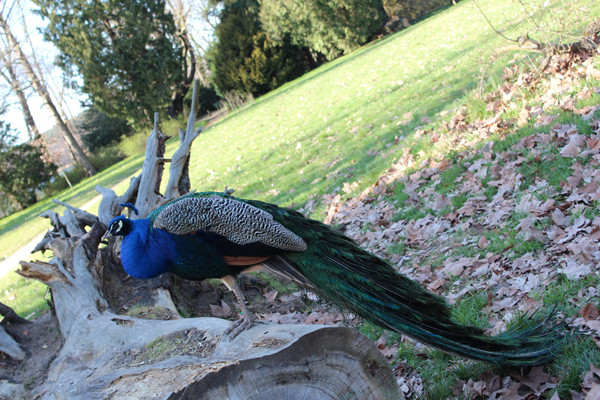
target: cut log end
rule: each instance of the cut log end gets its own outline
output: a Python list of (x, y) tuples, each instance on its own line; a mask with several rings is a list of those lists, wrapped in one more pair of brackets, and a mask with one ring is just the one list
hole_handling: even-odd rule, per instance
[[(403, 398), (386, 360), (371, 341), (352, 328), (323, 328), (301, 336), (290, 345), (274, 354), (262, 357), (246, 359), (223, 367), (199, 379), (168, 397), (171, 400), (198, 399), (246, 399), (250, 400), (289, 399), (389, 399), (397, 400)], [(268, 341), (257, 341), (254, 346), (269, 346)]]

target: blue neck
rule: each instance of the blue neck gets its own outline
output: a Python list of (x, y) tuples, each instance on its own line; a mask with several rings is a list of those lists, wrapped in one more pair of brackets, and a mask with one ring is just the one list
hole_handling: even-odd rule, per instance
[(132, 229), (130, 233), (124, 236), (121, 248), (121, 261), (126, 272), (133, 277), (141, 279), (152, 278), (171, 270), (176, 259), (175, 247), (167, 232), (157, 229), (150, 231), (148, 218), (138, 220), (130, 220)]

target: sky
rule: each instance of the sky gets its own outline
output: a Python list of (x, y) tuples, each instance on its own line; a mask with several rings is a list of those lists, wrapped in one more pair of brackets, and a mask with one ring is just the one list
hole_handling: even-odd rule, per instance
[[(35, 46), (35, 55), (42, 66), (46, 71), (45, 78), (55, 100), (59, 91), (64, 91), (64, 101), (63, 108), (69, 117), (76, 115), (82, 111), (81, 103), (85, 98), (71, 90), (67, 90), (62, 83), (62, 71), (52, 64), (58, 52), (52, 43), (44, 41), (39, 29), (47, 25), (42, 19), (31, 11), (36, 6), (29, 0), (22, 0), (24, 17), (17, 8), (13, 8), (8, 21), (12, 31), (19, 41), (24, 51), (29, 57), (32, 53), (31, 47), (25, 40), (24, 30), (27, 29)], [(10, 92), (10, 86), (0, 77), (0, 96), (8, 103), (9, 107), (3, 118), (5, 122), (10, 123), (12, 128), (18, 132), (22, 141), (27, 140), (27, 131), (22, 112), (16, 96)], [(55, 123), (52, 115), (39, 97), (30, 88), (28, 102), (33, 117), (40, 131), (44, 132), (52, 128)], [(12, 1), (7, 1), (6, 4), (12, 4)], [(26, 82), (26, 78), (21, 81)]]

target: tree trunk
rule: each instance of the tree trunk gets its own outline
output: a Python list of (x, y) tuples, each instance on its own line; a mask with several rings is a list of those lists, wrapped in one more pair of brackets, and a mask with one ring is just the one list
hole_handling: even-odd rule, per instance
[[(54, 228), (41, 247), (52, 250), (54, 257), (50, 262), (21, 262), (20, 275), (42, 281), (50, 287), (63, 345), (56, 358), (50, 365), (47, 380), (27, 395), (48, 399), (260, 399), (402, 399), (395, 380), (386, 360), (373, 343), (354, 329), (313, 325), (290, 325), (258, 324), (231, 340), (223, 335), (231, 322), (215, 318), (181, 318), (167, 290), (160, 288), (141, 296), (150, 302), (153, 313), (167, 319), (148, 319), (119, 314), (111, 308), (108, 297), (110, 281), (125, 282), (124, 273), (118, 262), (119, 241), (98, 250), (99, 241), (108, 221), (122, 209), (120, 202), (136, 200), (136, 205), (146, 213), (156, 202), (180, 195), (179, 186), (191, 144), (200, 131), (194, 129), (195, 113), (191, 113), (186, 131), (180, 133), (181, 145), (173, 156), (167, 193), (163, 196), (154, 192), (158, 160), (165, 162), (164, 155), (158, 153), (160, 137), (156, 118), (155, 129), (148, 140), (146, 159), (141, 176), (132, 179), (130, 187), (124, 195), (117, 197), (113, 190), (98, 188), (103, 195), (98, 217), (60, 202), (67, 208), (62, 216), (52, 211), (46, 213)], [(118, 287), (119, 295), (131, 298), (138, 294)], [(194, 104), (197, 100), (198, 81), (194, 85)]]
[(40, 133), (29, 109), (24, 91), (23, 91), (11, 61), (6, 54), (3, 57), (4, 64), (8, 73), (8, 77), (4, 75), (5, 80), (9, 83), (16, 94), (23, 112), (26, 125), (28, 132), (29, 138), (32, 142), (40, 136)]
[(184, 81), (176, 87), (172, 96), (172, 100), (168, 111), (171, 118), (177, 117), (183, 110), (184, 99), (193, 81), (196, 70), (196, 56), (193, 48), (190, 42), (187, 26), (187, 13), (184, 8), (184, 4), (180, 1), (168, 1), (169, 10), (173, 15), (178, 32), (178, 36), (183, 48), (184, 63), (182, 72), (185, 77)]
[(57, 129), (62, 134), (77, 160), (84, 168), (88, 176), (94, 175), (97, 171), (79, 145), (63, 120), (54, 103), (46, 87), (42, 85), (39, 78), (35, 72), (10, 29), (4, 18), (0, 14), (0, 23), (9, 42), (12, 47), (12, 50), (16, 52), (17, 56), (27, 75), (32, 84), (34, 89), (42, 99), (44, 103), (51, 111), (56, 122)]
[(3, 62), (7, 70), (8, 76), (3, 73), (2, 74), (5, 79), (15, 92), (22, 110), (30, 141), (33, 145), (41, 149), (43, 153), (43, 160), (50, 163), (51, 159), (43, 138), (38, 129), (27, 102), (27, 99), (25, 93), (17, 76), (10, 53), (3, 54)]

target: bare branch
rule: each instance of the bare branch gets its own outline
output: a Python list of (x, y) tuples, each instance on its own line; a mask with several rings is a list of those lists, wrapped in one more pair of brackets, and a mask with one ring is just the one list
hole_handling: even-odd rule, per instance
[(515, 42), (518, 40), (514, 39), (511, 39), (506, 36), (496, 29), (491, 22), (487, 17), (485, 13), (483, 12), (478, 3), (477, 0), (472, 0), (476, 7), (482, 15), (489, 25), (495, 32), (506, 40)]
[(180, 145), (173, 155), (170, 170), (170, 176), (169, 181), (165, 190), (165, 196), (168, 201), (186, 193), (182, 193), (181, 184), (182, 180), (189, 179), (187, 175), (187, 166), (189, 162), (189, 155), (192, 143), (202, 130), (203, 128), (195, 129), (195, 119), (198, 107), (199, 85), (199, 79), (194, 80), (191, 111), (188, 120), (186, 131), (180, 131)]
[(1, 324), (12, 323), (23, 324), (27, 324), (31, 323), (31, 322), (21, 317), (10, 307), (0, 302), (0, 313), (4, 318)]

